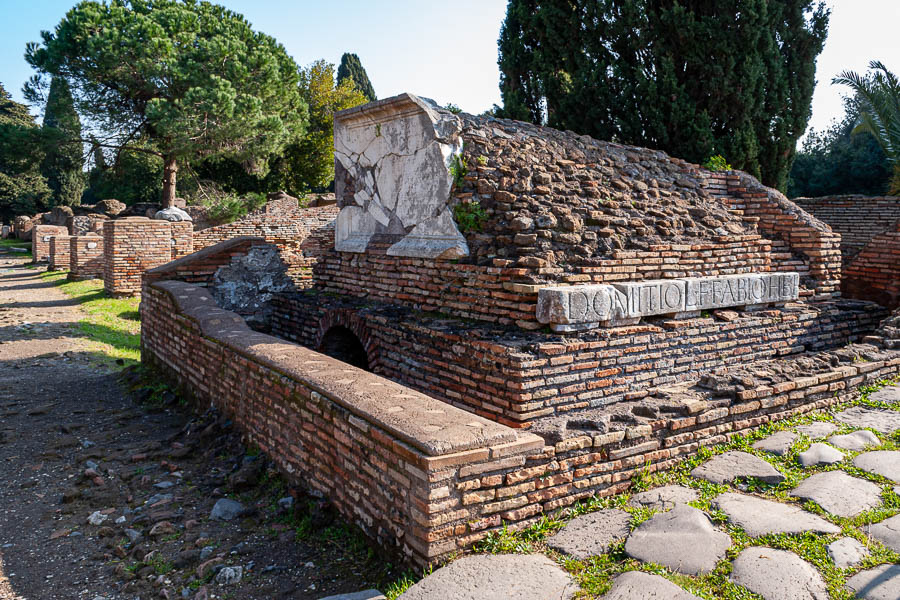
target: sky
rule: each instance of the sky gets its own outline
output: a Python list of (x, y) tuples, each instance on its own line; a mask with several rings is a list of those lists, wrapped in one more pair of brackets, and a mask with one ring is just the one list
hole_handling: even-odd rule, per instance
[[(434, 99), (441, 104), (453, 102), (469, 113), (479, 113), (500, 102), (497, 39), (505, 11), (506, 0), (329, 0), (219, 0), (220, 4), (244, 15), (255, 28), (277, 38), (301, 66), (322, 58), (337, 65), (344, 51), (358, 54), (380, 98), (410, 92)], [(830, 30), (824, 51), (817, 60), (817, 86), (813, 97), (811, 127), (821, 130), (843, 115), (841, 96), (847, 94), (846, 88), (832, 85), (830, 79), (845, 69), (865, 71), (870, 60), (881, 59), (892, 71), (900, 73), (900, 39), (895, 30), (900, 18), (900, 0), (827, 0), (832, 10)], [(0, 81), (18, 102), (23, 100), (21, 87), (33, 73), (23, 58), (26, 41), (39, 41), (41, 29), (52, 29), (76, 0), (0, 0), (0, 14), (7, 15), (0, 23)]]

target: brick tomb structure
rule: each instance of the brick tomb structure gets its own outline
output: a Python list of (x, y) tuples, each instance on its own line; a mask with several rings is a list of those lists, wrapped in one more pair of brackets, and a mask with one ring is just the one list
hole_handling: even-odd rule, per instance
[(56, 234), (51, 237), (49, 246), (48, 265), (48, 270), (64, 270), (68, 271), (70, 268), (70, 249), (71, 245), (70, 241), (74, 236)]
[(890, 230), (875, 235), (849, 263), (841, 288), (847, 296), (875, 301), (890, 308), (900, 307), (900, 219), (898, 219)]
[(845, 265), (849, 265), (858, 253), (876, 236), (893, 230), (895, 224), (900, 218), (900, 197), (894, 196), (883, 197), (852, 195), (841, 195), (815, 198), (795, 198), (795, 203), (818, 219), (828, 224), (833, 231), (841, 235), (841, 249)]
[(113, 297), (132, 296), (141, 292), (141, 278), (144, 271), (163, 264), (191, 252), (192, 248), (192, 225), (190, 221), (172, 222), (161, 220), (153, 220), (143, 217), (130, 217), (107, 221), (103, 226), (104, 278), (104, 286), (107, 293)]
[[(319, 490), (373, 537), (421, 565), (468, 546), (505, 523), (518, 528), (587, 496), (622, 491), (637, 470), (666, 468), (690, 453), (776, 419), (830, 405), (861, 384), (899, 372), (900, 362), (893, 326), (876, 330), (888, 311), (873, 303), (840, 299), (840, 235), (777, 193), (740, 172), (713, 173), (655, 151), (611, 144), (518, 122), (452, 114), (407, 94), (337, 113), (335, 125), (336, 194), (340, 211), (333, 229), (323, 228), (316, 238), (311, 287), (289, 278), (277, 245), (258, 237), (225, 241), (146, 274), (142, 304), (142, 354), (185, 391), (224, 410), (295, 481)], [(442, 436), (448, 421), (460, 431), (492, 425), (483, 441), (437, 455), (427, 446), (428, 432)], [(377, 412), (358, 395), (397, 385)], [(257, 286), (260, 279), (274, 282), (257, 301), (232, 291)], [(247, 322), (278, 337), (248, 333)]]
[(104, 237), (91, 233), (84, 235), (70, 236), (70, 263), (68, 279), (73, 280), (99, 279), (104, 277)]
[(50, 244), (53, 236), (60, 235), (64, 236), (68, 235), (68, 230), (65, 226), (47, 225), (35, 225), (32, 230), (32, 256), (34, 262), (41, 262), (49, 260), (50, 252)]

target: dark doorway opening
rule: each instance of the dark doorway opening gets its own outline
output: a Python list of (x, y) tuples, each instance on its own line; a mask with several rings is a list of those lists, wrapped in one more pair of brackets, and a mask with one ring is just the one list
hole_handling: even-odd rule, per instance
[(357, 336), (349, 329), (343, 326), (332, 326), (325, 334), (320, 345), (319, 352), (359, 368), (370, 371), (366, 350)]

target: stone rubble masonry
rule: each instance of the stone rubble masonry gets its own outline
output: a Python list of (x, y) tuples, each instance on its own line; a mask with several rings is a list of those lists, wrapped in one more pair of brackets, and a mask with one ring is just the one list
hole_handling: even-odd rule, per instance
[(711, 316), (592, 330), (571, 338), (492, 327), (484, 323), (464, 322), (365, 301), (343, 301), (308, 293), (276, 294), (271, 324), (272, 334), (318, 350), (327, 330), (341, 324), (355, 333), (367, 350), (370, 368), (388, 378), (475, 413), (517, 427), (579, 409), (602, 407), (647, 396), (649, 388), (691, 381), (718, 368), (769, 359), (788, 359), (790, 355), (839, 347), (872, 333), (888, 312), (874, 303), (842, 302), (792, 305), (779, 309), (741, 313), (726, 311)]
[(98, 234), (92, 234), (74, 236), (70, 237), (70, 267), (68, 278), (72, 280), (99, 279), (104, 277), (104, 238)]
[(846, 269), (842, 285), (843, 293), (852, 298), (874, 301), (892, 309), (900, 306), (900, 220), (897, 220), (893, 229), (874, 236), (864, 248), (860, 250)]
[(833, 231), (841, 235), (841, 247), (844, 263), (849, 265), (854, 257), (877, 235), (892, 230), (894, 223), (900, 220), (900, 196), (882, 196), (841, 195), (811, 198), (796, 198), (792, 201), (830, 226)]
[(114, 297), (134, 296), (141, 292), (141, 278), (144, 271), (163, 264), (192, 252), (192, 225), (189, 221), (177, 222), (150, 219), (143, 217), (128, 217), (108, 221), (103, 226), (104, 276), (104, 285), (106, 293)]
[[(593, 495), (611, 495), (626, 490), (636, 473), (666, 469), (705, 446), (721, 443), (768, 423), (828, 407), (846, 399), (858, 388), (900, 372), (900, 351), (884, 351), (877, 360), (853, 364), (776, 385), (747, 389), (733, 400), (705, 397), (693, 413), (677, 412), (648, 419), (648, 425), (607, 431), (574, 431), (565, 439), (513, 437), (512, 429), (489, 429), (480, 444), (469, 432), (462, 450), (440, 424), (464, 431), (474, 422), (488, 428), (486, 421), (391, 382), (281, 340), (250, 331), (237, 315), (217, 308), (205, 290), (182, 282), (162, 281), (146, 286), (141, 307), (143, 360), (161, 369), (204, 405), (214, 401), (258, 445), (281, 466), (289, 480), (319, 491), (382, 546), (401, 549), (410, 561), (422, 566), (465, 548), (506, 525), (515, 529), (526, 527), (547, 514)], [(480, 342), (480, 349), (489, 349), (491, 342)], [(422, 336), (421, 345), (432, 343)]]
[(201, 405), (214, 404), (278, 465), (289, 480), (325, 496), (338, 510), (384, 547), (396, 549), (410, 562), (423, 566), (471, 545), (473, 532), (484, 530), (483, 519), (496, 520), (502, 512), (530, 503), (525, 496), (502, 499), (525, 492), (516, 488), (472, 495), (473, 483), (493, 473), (501, 485), (504, 473), (522, 468), (528, 456), (544, 451), (542, 438), (483, 419), (398, 384), (307, 349), (251, 330), (238, 315), (218, 308), (206, 290), (184, 282), (162, 281), (146, 285), (141, 302), (142, 361), (159, 369)]
[(45, 225), (35, 225), (31, 231), (32, 235), (31, 239), (32, 243), (32, 256), (34, 262), (42, 262), (49, 260), (50, 250), (50, 243), (53, 236), (58, 235), (68, 235), (68, 230), (65, 226)]
[(66, 235), (56, 235), (50, 238), (48, 261), (48, 270), (53, 271), (63, 270), (68, 271), (70, 268), (70, 249), (72, 236)]

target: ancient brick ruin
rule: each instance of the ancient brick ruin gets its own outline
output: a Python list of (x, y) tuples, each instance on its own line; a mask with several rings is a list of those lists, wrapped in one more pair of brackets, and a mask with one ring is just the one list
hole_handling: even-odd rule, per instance
[(840, 233), (742, 172), (713, 173), (659, 152), (609, 143), (518, 122), (450, 113), (406, 93), (335, 115), (336, 209), (291, 210), (280, 229), (237, 225), (194, 238), (199, 251), (148, 271), (144, 277), (141, 309), (143, 358), (201, 403), (217, 405), (296, 482), (321, 492), (374, 539), (422, 565), (466, 547), (506, 523), (517, 528), (588, 496), (621, 492), (639, 469), (663, 469), (700, 448), (777, 419), (834, 404), (861, 384), (900, 372), (896, 318), (876, 302), (842, 299)]

